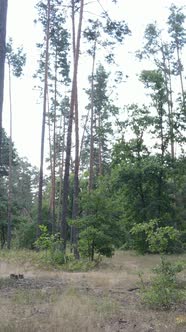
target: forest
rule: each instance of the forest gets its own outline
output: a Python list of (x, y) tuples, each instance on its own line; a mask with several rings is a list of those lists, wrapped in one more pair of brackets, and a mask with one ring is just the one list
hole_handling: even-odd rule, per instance
[[(7, 36), (8, 0), (0, 0), (0, 274), (0, 291), (4, 296), (8, 293), (13, 303), (19, 304), (7, 319), (3, 316), (4, 331), (61, 331), (59, 314), (55, 311), (55, 319), (41, 323), (40, 318), (34, 321), (32, 328), (13, 319), (27, 305), (28, 320), (35, 304), (35, 315), (41, 313), (37, 306), (48, 305), (43, 312), (51, 312), (49, 304), (56, 303), (57, 287), (61, 290), (71, 281), (75, 288), (68, 290), (60, 302), (64, 332), (97, 331), (165, 331), (165, 325), (172, 319), (169, 331), (185, 331), (186, 317), (177, 314), (184, 311), (185, 288), (186, 218), (186, 157), (185, 153), (186, 103), (184, 56), (186, 45), (186, 9), (173, 4), (167, 10), (167, 17), (164, 29), (160, 27), (158, 22), (150, 22), (145, 26), (142, 46), (134, 52), (136, 60), (146, 68), (136, 74), (145, 91), (143, 104), (131, 103), (119, 105), (118, 98), (121, 83), (130, 80), (130, 74), (118, 69), (118, 53), (134, 35), (126, 20), (114, 20), (111, 13), (105, 10), (105, 2), (100, 0), (91, 2), (82, 0), (38, 0), (35, 8), (37, 15), (33, 23), (41, 29), (41, 40), (36, 46), (38, 56), (37, 67), (33, 72), (33, 86), (38, 90), (42, 116), (40, 150), (40, 169), (32, 165), (27, 158), (19, 156), (12, 134), (14, 124), (12, 116), (12, 78), (21, 79), (27, 59), (24, 45), (15, 49), (13, 37)], [(144, 321), (140, 321), (139, 297), (134, 292), (140, 288), (142, 301), (152, 309), (174, 309), (175, 315), (157, 318), (151, 313), (143, 311)], [(4, 109), (5, 75), (8, 82), (9, 111)], [(10, 112), (9, 133), (4, 129), (3, 120), (4, 112)], [(4, 277), (2, 265), (6, 260), (13, 265), (12, 270), (7, 264), (5, 270), (11, 272), (10, 280)], [(153, 271), (156, 275), (149, 286), (150, 270), (159, 259), (161, 264)], [(58, 271), (78, 272), (77, 279), (75, 275), (63, 274), (63, 285), (59, 276), (53, 274)], [(37, 267), (50, 270), (47, 275), (41, 271), (36, 273)], [(89, 322), (81, 319), (81, 311), (90, 318)], [(136, 318), (131, 319), (131, 312), (126, 310), (136, 310)], [(35, 264), (31, 276), (29, 270), (28, 264)], [(176, 277), (181, 271), (182, 281), (178, 282)], [(32, 278), (39, 273), (46, 279)], [(126, 320), (117, 315), (125, 312)], [(117, 6), (117, 0), (111, 0), (112, 6)], [(87, 85), (83, 86), (85, 73), (87, 77)], [(145, 272), (144, 277), (139, 270), (140, 265)], [(141, 284), (136, 286), (137, 274)], [(173, 306), (181, 302), (179, 310)], [(80, 316), (76, 317), (76, 305)], [(122, 294), (127, 298), (124, 305)], [(123, 291), (123, 282), (128, 288)], [(15, 267), (19, 257), (19, 267)], [(86, 64), (82, 73), (82, 64)], [(34, 289), (32, 296), (29, 289)], [(72, 317), (67, 317), (70, 310)], [(182, 257), (181, 264), (177, 258)], [(14, 325), (9, 326), (11, 320)]]
[[(116, 248), (135, 249), (142, 253), (163, 251), (172, 253), (184, 251), (186, 243), (185, 210), (186, 187), (185, 176), (185, 113), (184, 69), (182, 56), (186, 41), (185, 16), (183, 9), (171, 4), (167, 18), (166, 31), (159, 30), (158, 23), (149, 23), (144, 30), (144, 42), (140, 50), (136, 50), (136, 56), (140, 62), (150, 60), (150, 66), (139, 74), (139, 79), (144, 86), (148, 96), (148, 104), (139, 105), (135, 104), (125, 105), (120, 109), (115, 102), (117, 97), (111, 92), (118, 87), (125, 74), (117, 70), (116, 60), (118, 47), (132, 37), (132, 32), (125, 21), (112, 20), (99, 1), (100, 9), (99, 19), (93, 19), (87, 12), (89, 4), (79, 1), (73, 1), (68, 6), (57, 0), (37, 2), (37, 16), (35, 24), (40, 24), (43, 31), (43, 43), (36, 44), (39, 51), (38, 67), (33, 75), (42, 101), (43, 117), (41, 131), (41, 150), (40, 169), (35, 168), (24, 158), (20, 158), (12, 141), (11, 132), (13, 124), (10, 116), (10, 137), (1, 127), (0, 228), (1, 248), (12, 247), (33, 249), (37, 247), (36, 242), (43, 233), (54, 242), (60, 241), (60, 249), (65, 255), (67, 246), (77, 259), (85, 257), (93, 261), (96, 254), (111, 256)], [(11, 76), (21, 77), (27, 57), (23, 48), (14, 49), (12, 40), (10, 37), (1, 56), (9, 71), (10, 107), (11, 113)], [(85, 97), (78, 93), (81, 77), (77, 66), (83, 56), (89, 64), (88, 85), (84, 90)], [(85, 111), (81, 111), (81, 97), (87, 101)], [(44, 152), (45, 144), (49, 144), (49, 153), (46, 159)], [(1, 44), (5, 36), (5, 26), (1, 31)], [(1, 14), (5, 22), (6, 13), (2, 6)], [(151, 231), (154, 238), (149, 238)]]

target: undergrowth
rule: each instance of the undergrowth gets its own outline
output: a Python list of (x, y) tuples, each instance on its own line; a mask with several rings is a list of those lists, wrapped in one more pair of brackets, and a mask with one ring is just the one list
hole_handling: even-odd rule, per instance
[(17, 265), (21, 265), (23, 269), (29, 267), (40, 268), (50, 270), (54, 269), (72, 272), (79, 271), (85, 272), (90, 270), (96, 267), (100, 263), (100, 259), (91, 262), (87, 259), (76, 260), (72, 254), (68, 253), (64, 255), (61, 251), (56, 251), (52, 252), (49, 250), (34, 251), (25, 249), (26, 250), (8, 250), (0, 250), (0, 261), (11, 263)]
[(154, 275), (151, 280), (150, 284), (146, 286), (141, 274), (140, 276), (141, 284), (141, 293), (140, 293), (142, 301), (149, 307), (153, 309), (163, 309), (168, 310), (174, 305), (182, 300), (185, 296), (184, 289), (179, 287), (180, 285), (177, 278), (177, 274), (183, 270), (184, 266), (179, 262), (173, 263), (169, 261), (164, 257), (162, 255), (160, 264), (155, 268), (153, 269)]

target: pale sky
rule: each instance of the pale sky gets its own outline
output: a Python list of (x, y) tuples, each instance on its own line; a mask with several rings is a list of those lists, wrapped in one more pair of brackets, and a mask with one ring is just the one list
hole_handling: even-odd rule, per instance
[[(42, 115), (42, 102), (38, 100), (38, 93), (33, 89), (36, 82), (31, 78), (37, 67), (37, 62), (39, 53), (35, 45), (38, 42), (41, 35), (40, 28), (33, 23), (37, 13), (34, 7), (36, 0), (9, 0), (8, 15), (7, 37), (11, 36), (15, 42), (15, 46), (23, 45), (24, 49), (27, 54), (27, 62), (22, 79), (14, 79), (12, 83), (13, 119), (13, 140), (21, 157), (26, 156), (33, 165), (39, 166), (40, 152), (41, 121)], [(118, 0), (118, 4), (110, 12), (111, 17), (125, 20), (132, 32), (132, 36), (127, 38), (122, 47), (119, 48), (119, 53), (118, 58), (120, 65), (120, 70), (129, 75), (128, 82), (122, 85), (119, 90), (119, 100), (122, 105), (134, 102), (142, 103), (144, 99), (144, 90), (141, 84), (137, 80), (136, 74), (139, 74), (142, 68), (132, 53), (142, 47), (143, 32), (147, 24), (152, 22), (157, 21), (160, 27), (164, 27), (168, 16), (168, 9), (173, 2), (178, 6), (185, 6), (185, 0)], [(9, 110), (7, 92), (8, 87), (6, 81), (5, 86), (5, 99), (3, 115), (3, 123), (7, 132), (9, 132)], [(99, 0), (108, 11), (110, 7), (111, 0)], [(82, 69), (81, 75), (87, 71)]]

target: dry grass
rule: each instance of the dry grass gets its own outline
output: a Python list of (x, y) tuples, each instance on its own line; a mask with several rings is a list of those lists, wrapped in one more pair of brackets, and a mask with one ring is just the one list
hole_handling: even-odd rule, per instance
[[(11, 253), (1, 254), (0, 259), (0, 332), (56, 332), (98, 332), (102, 331), (113, 332), (120, 331), (133, 332), (182, 332), (186, 331), (186, 317), (185, 312), (186, 308), (184, 304), (175, 310), (170, 312), (164, 312), (152, 311), (141, 306), (138, 294), (136, 291), (129, 292), (129, 288), (138, 286), (139, 282), (139, 273), (143, 271), (145, 281), (149, 280), (152, 267), (159, 263), (160, 259), (158, 255), (137, 256), (134, 252), (117, 252), (113, 258), (104, 260), (100, 266), (95, 271), (72, 273), (54, 270), (46, 271), (37, 266), (35, 254), (28, 257), (28, 263), (26, 259), (27, 255), (26, 253), (15, 254)], [(18, 281), (13, 281), (9, 279), (9, 273), (24, 273), (25, 279)], [(171, 256), (170, 260), (186, 259), (185, 255), (180, 256)], [(186, 273), (182, 273), (183, 280)]]

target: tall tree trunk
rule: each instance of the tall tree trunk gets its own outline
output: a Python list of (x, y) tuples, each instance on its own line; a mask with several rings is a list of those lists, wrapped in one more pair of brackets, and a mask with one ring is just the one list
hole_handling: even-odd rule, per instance
[(9, 169), (8, 188), (8, 218), (7, 237), (7, 246), (9, 250), (11, 246), (12, 224), (12, 96), (11, 91), (11, 67), (9, 62), (9, 96), (10, 114), (10, 129), (9, 148)]
[(159, 182), (158, 185), (158, 218), (161, 218), (162, 206), (162, 194), (163, 186), (162, 188), (163, 183), (162, 178), (163, 180), (163, 170), (162, 168), (164, 164), (165, 147), (164, 136), (163, 118), (163, 105), (162, 105), (159, 110), (160, 122), (160, 126), (161, 144), (161, 168), (159, 173), (158, 182)]
[[(63, 117), (63, 137), (62, 141), (63, 143), (61, 161), (59, 167), (59, 176), (60, 180), (59, 187), (59, 191), (58, 208), (58, 216), (57, 220), (58, 226), (58, 228), (61, 222), (62, 212), (62, 185), (64, 165), (64, 161), (65, 139), (65, 114)], [(61, 127), (62, 123), (60, 126)]]
[[(74, 181), (73, 202), (72, 217), (74, 221), (78, 218), (79, 208), (78, 200), (79, 192), (79, 124), (78, 103), (78, 94), (77, 83), (77, 79), (76, 77), (75, 88), (75, 103), (74, 107), (75, 113), (75, 160)], [(75, 259), (79, 259), (78, 242), (78, 229), (75, 224), (74, 224), (71, 229), (72, 234), (71, 236)], [(72, 11), (72, 32), (73, 50), (74, 64), (75, 62), (76, 47), (75, 42), (75, 11), (74, 4), (73, 2)]]
[[(73, 220), (76, 220), (78, 218), (79, 210), (78, 197), (79, 199), (79, 129), (78, 110), (78, 105), (77, 90), (77, 86), (76, 84), (76, 88), (75, 115), (75, 161), (74, 180), (74, 184), (73, 201), (73, 205), (72, 216)], [(72, 231), (72, 241), (74, 249), (74, 254), (76, 259), (79, 259), (78, 244), (78, 229), (75, 224), (74, 226), (73, 224)]]
[(2, 119), (3, 107), (4, 87), (4, 67), (5, 63), (6, 47), (6, 28), (7, 14), (8, 0), (0, 0), (0, 165), (1, 167), (2, 159)]
[(171, 155), (173, 161), (175, 157), (175, 150), (174, 133), (174, 126), (173, 109), (173, 105), (172, 88), (172, 80), (171, 76), (170, 61), (169, 63), (168, 74), (169, 78), (168, 83), (169, 81), (169, 88), (170, 100), (169, 98), (170, 106), (170, 131), (171, 147)]
[(170, 61), (167, 66), (166, 61), (166, 59), (164, 49), (164, 47), (163, 44), (161, 48), (163, 61), (164, 71), (163, 69), (165, 83), (167, 99), (168, 111), (168, 117), (169, 129), (170, 137), (171, 151), (171, 155), (173, 161), (174, 159), (174, 135), (173, 116), (173, 106), (172, 95), (171, 76), (170, 65)]
[(176, 37), (176, 46), (177, 56), (178, 64), (179, 72), (180, 82), (181, 90), (182, 98), (183, 106), (185, 106), (185, 101), (184, 88), (183, 81), (182, 70), (182, 66), (180, 56), (179, 42), (178, 41)]
[(99, 147), (98, 156), (98, 160), (99, 168), (98, 168), (99, 170), (98, 173), (100, 177), (102, 174), (102, 145), (100, 132), (101, 124), (101, 115), (99, 111), (98, 125), (99, 131)]
[(91, 114), (90, 118), (91, 123), (90, 134), (90, 152), (89, 171), (89, 185), (88, 187), (90, 193), (93, 188), (93, 184), (94, 170), (94, 134), (93, 130), (94, 114), (94, 74), (95, 66), (96, 48), (96, 39), (95, 41), (93, 53), (92, 64), (91, 84)]
[(57, 96), (57, 49), (56, 47), (55, 62), (55, 75), (54, 94), (54, 109), (53, 128), (53, 160), (52, 179), (52, 233), (54, 234), (56, 230), (56, 225), (55, 208), (55, 204), (56, 186), (56, 145), (56, 122)]
[(52, 186), (53, 176), (52, 178), (53, 172), (53, 166), (52, 149), (52, 145), (51, 128), (50, 110), (49, 97), (49, 93), (47, 90), (47, 104), (48, 112), (47, 110), (48, 122), (48, 132), (49, 150), (50, 167), (51, 181), (51, 189), (50, 194), (49, 211), (49, 218), (51, 226), (51, 231), (52, 229), (52, 221), (53, 215), (52, 217), (53, 205), (53, 199), (52, 192), (53, 184)]
[[(78, 28), (77, 39), (75, 56), (74, 67), (72, 85), (71, 98), (70, 109), (69, 120), (67, 138), (66, 154), (65, 167), (64, 181), (63, 198), (62, 222), (61, 229), (61, 235), (63, 242), (63, 247), (65, 251), (66, 249), (67, 233), (67, 213), (68, 205), (69, 183), (69, 178), (70, 164), (71, 154), (72, 132), (72, 126), (76, 96), (76, 86), (77, 78), (78, 66), (79, 58), (80, 44), (81, 34), (82, 24), (83, 14), (84, 4), (84, 0), (81, 0), (80, 7), (79, 23)], [(72, 6), (74, 6), (74, 0), (72, 0)]]
[(44, 149), (45, 131), (46, 109), (47, 111), (47, 100), (48, 80), (48, 72), (49, 52), (49, 42), (50, 22), (50, 0), (48, 0), (47, 7), (47, 18), (46, 39), (46, 47), (45, 64), (44, 85), (43, 106), (43, 114), (42, 125), (41, 142), (41, 146), (40, 165), (39, 182), (38, 203), (38, 217), (37, 234), (37, 238), (40, 234), (39, 225), (43, 223), (42, 216), (42, 209), (43, 189), (43, 174), (44, 154)]

